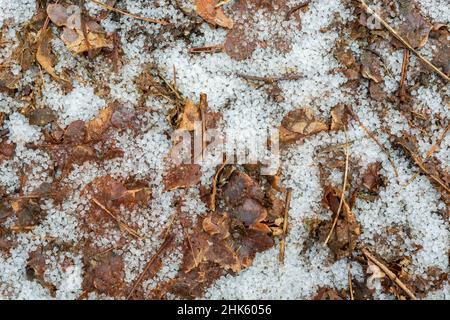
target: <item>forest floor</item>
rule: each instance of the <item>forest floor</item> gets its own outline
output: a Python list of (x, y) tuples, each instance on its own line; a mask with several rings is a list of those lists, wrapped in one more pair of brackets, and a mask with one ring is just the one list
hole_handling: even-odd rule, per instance
[[(449, 270), (450, 136), (450, 7), (447, 0), (153, 0), (0, 0), (0, 295), (2, 299), (166, 299), (193, 298), (220, 299), (450, 299)], [(245, 157), (222, 156), (206, 133), (222, 134), (228, 146), (243, 148)], [(176, 161), (184, 150), (197, 161), (190, 163)], [(260, 150), (256, 161), (248, 155)]]

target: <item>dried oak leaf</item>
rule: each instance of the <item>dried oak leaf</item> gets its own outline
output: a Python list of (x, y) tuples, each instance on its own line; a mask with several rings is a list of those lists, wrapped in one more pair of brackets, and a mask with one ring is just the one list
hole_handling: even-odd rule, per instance
[(87, 187), (86, 191), (91, 191), (91, 193), (96, 199), (109, 208), (119, 208), (121, 204), (129, 207), (133, 207), (137, 205), (142, 206), (146, 206), (150, 200), (151, 196), (151, 191), (147, 182), (130, 179), (124, 182), (115, 179), (108, 175), (99, 177), (92, 181)]
[(193, 101), (188, 99), (185, 104), (184, 107), (178, 126), (178, 129), (183, 130), (190, 131), (194, 131), (195, 126), (195, 122), (201, 121), (201, 116), (199, 108), (195, 105)]
[(300, 108), (302, 109), (297, 109), (290, 112), (284, 117), (281, 123), (280, 130), (280, 143), (287, 143), (294, 142), (305, 137), (324, 131), (328, 131), (328, 125), (324, 121), (318, 120), (315, 116), (315, 112), (310, 108)]
[(428, 39), (432, 26), (421, 14), (418, 9), (413, 9), (405, 16), (403, 21), (399, 29), (399, 34), (413, 47), (417, 49), (423, 47), (427, 43)]
[(217, 7), (218, 0), (196, 0), (195, 2), (196, 6), (196, 10), (197, 14), (210, 24), (220, 26), (225, 28), (232, 29), (234, 24), (232, 19), (226, 16), (223, 11), (221, 7)]
[(47, 13), (50, 20), (59, 27), (67, 25), (67, 21), (69, 17), (69, 14), (67, 9), (64, 5), (58, 4), (49, 4), (47, 7)]
[(383, 180), (380, 174), (380, 171), (382, 167), (380, 162), (376, 162), (374, 163), (370, 163), (367, 168), (363, 175), (363, 180), (362, 182), (364, 187), (369, 191), (374, 193), (378, 193), (379, 191), (380, 186), (383, 184)]
[(375, 83), (379, 83), (383, 81), (382, 71), (383, 65), (381, 59), (375, 54), (369, 51), (364, 51), (361, 56), (361, 65), (362, 63), (361, 72), (362, 76), (367, 79), (374, 81)]

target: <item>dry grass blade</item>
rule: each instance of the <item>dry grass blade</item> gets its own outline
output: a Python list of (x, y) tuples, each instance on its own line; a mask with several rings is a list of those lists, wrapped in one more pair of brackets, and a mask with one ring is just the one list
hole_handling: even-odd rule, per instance
[(351, 272), (352, 267), (349, 261), (348, 268), (348, 281), (350, 297), (351, 300), (354, 300), (354, 296), (352, 280), (352, 270)]
[(135, 19), (157, 24), (166, 25), (171, 24), (168, 22), (163, 20), (148, 18), (135, 15), (126, 11), (115, 8), (99, 1), (95, 0), (89, 0), (96, 4), (103, 7), (108, 10), (112, 11), (131, 17)]
[(345, 140), (346, 138), (345, 151), (345, 166), (343, 182), (342, 191), (341, 197), (337, 212), (333, 222), (330, 230), (324, 242), (324, 245), (327, 245), (330, 239), (336, 225), (338, 221), (341, 210), (344, 204), (345, 195), (347, 184), (348, 175), (349, 159), (348, 140), (347, 131), (344, 126)]
[(401, 102), (405, 102), (407, 99), (406, 89), (405, 84), (407, 76), (407, 71), (410, 55), (410, 51), (406, 49), (405, 49), (404, 53), (403, 58), (401, 73), (401, 78), (399, 86), (399, 97)]
[(141, 239), (141, 240), (145, 238), (143, 237), (136, 231), (124, 223), (109, 210), (101, 203), (95, 198), (93, 198), (92, 201), (104, 211), (112, 218), (116, 221), (119, 226), (120, 230), (124, 230), (134, 237)]
[(366, 248), (361, 249), (362, 253), (366, 256), (366, 258), (379, 267), (391, 280), (392, 281), (404, 291), (412, 300), (416, 300), (416, 297), (408, 288), (391, 270), (372, 255)]
[(292, 194), (292, 189), (288, 188), (287, 191), (285, 203), (284, 214), (283, 227), (283, 231), (282, 238), (280, 244), (279, 260), (281, 264), (284, 264), (285, 251), (286, 241), (285, 242), (288, 226), (288, 215)]
[(416, 55), (419, 59), (421, 61), (447, 81), (450, 82), (450, 77), (448, 76), (428, 60), (424, 57), (416, 50), (400, 35), (382, 18), (373, 10), (366, 4), (364, 0), (359, 0), (362, 6), (365, 10), (379, 21), (390, 33), (408, 49)]

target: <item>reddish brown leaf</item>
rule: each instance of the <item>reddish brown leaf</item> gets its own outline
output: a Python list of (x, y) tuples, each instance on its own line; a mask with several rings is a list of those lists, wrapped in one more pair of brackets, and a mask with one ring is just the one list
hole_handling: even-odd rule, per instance
[(196, 8), (196, 12), (204, 19), (210, 24), (220, 26), (225, 28), (232, 29), (233, 27), (233, 20), (226, 16), (221, 8), (217, 7), (218, 1), (216, 0), (195, 0)]

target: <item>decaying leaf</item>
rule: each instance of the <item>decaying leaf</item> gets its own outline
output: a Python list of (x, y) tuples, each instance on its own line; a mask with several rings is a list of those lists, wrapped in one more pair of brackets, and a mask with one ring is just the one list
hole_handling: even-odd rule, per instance
[(285, 143), (293, 142), (308, 136), (324, 131), (328, 130), (328, 125), (324, 121), (318, 120), (315, 116), (315, 112), (310, 108), (300, 108), (302, 109), (297, 109), (290, 112), (283, 118), (280, 129), (280, 142)]
[[(276, 205), (283, 206), (276, 201), (277, 196), (265, 194), (263, 188), (251, 177), (243, 172), (231, 171), (231, 177), (227, 178), (225, 185), (220, 185), (218, 192), (218, 207), (216, 212), (208, 214), (194, 225), (190, 232), (186, 232), (183, 253), (183, 261), (180, 272), (175, 279), (164, 284), (159, 289), (161, 294), (169, 292), (188, 298), (201, 297), (204, 293), (206, 288), (221, 276), (228, 273), (235, 273), (251, 265), (256, 254), (274, 246), (274, 235), (268, 225), (276, 225), (275, 220), (280, 219), (282, 209), (272, 208)], [(270, 190), (270, 185), (267, 181), (267, 186)]]
[(376, 83), (379, 83), (383, 81), (383, 73), (382, 75), (383, 65), (381, 59), (375, 54), (369, 51), (364, 51), (361, 56), (361, 65), (362, 63), (361, 73), (363, 77), (373, 81)]
[(225, 15), (222, 8), (217, 6), (219, 0), (195, 0), (196, 7), (196, 11), (198, 14), (200, 16), (208, 22), (208, 23), (230, 29), (234, 28), (233, 27), (233, 20)]
[(196, 164), (182, 164), (180, 165), (170, 165), (169, 168), (164, 177), (164, 182), (165, 190), (168, 191), (181, 188), (188, 188), (195, 185), (199, 183), (201, 175), (201, 169), (200, 165)]
[(42, 107), (44, 108), (36, 108), (31, 110), (24, 115), (29, 119), (29, 122), (31, 125), (44, 126), (52, 122), (57, 120), (57, 116), (55, 112), (51, 109), (47, 107)]
[(86, 141), (92, 141), (99, 140), (104, 133), (111, 125), (111, 120), (112, 116), (115, 111), (114, 104), (101, 110), (97, 116), (91, 120), (86, 124)]
[(61, 78), (56, 75), (53, 65), (53, 58), (51, 50), (51, 46), (50, 42), (52, 38), (53, 34), (52, 35), (51, 29), (47, 28), (42, 30), (38, 33), (37, 40), (37, 46), (36, 59), (41, 66), (46, 71), (56, 80), (61, 80)]
[(380, 187), (383, 183), (383, 181), (380, 174), (381, 164), (380, 162), (376, 162), (374, 163), (370, 163), (367, 168), (363, 175), (363, 185), (369, 192), (378, 193)]
[(195, 122), (201, 121), (201, 116), (199, 108), (195, 105), (193, 101), (188, 99), (185, 104), (184, 107), (182, 115), (181, 113), (181, 118), (178, 125), (178, 129), (183, 130), (190, 131), (194, 131), (194, 128)]
[(431, 32), (429, 41), (431, 45), (433, 52), (433, 57), (432, 61), (436, 66), (440, 68), (448, 75), (450, 74), (450, 30), (448, 26), (435, 25)]
[(399, 29), (400, 34), (412, 47), (417, 48), (421, 48), (427, 43), (428, 39), (432, 26), (422, 15), (418, 9), (413, 9), (405, 16), (403, 21)]
[(105, 294), (111, 296), (123, 296), (126, 287), (125, 284), (125, 278), (124, 263), (122, 257), (110, 251), (102, 254), (96, 254), (90, 253), (94, 250), (90, 249), (84, 255), (85, 274), (83, 279), (82, 288), (88, 292), (94, 291), (100, 294)]
[(296, 22), (294, 28), (299, 31), (301, 30), (301, 23), (300, 12), (303, 10), (297, 10), (291, 13), (292, 5), (288, 0), (266, 1), (260, 1), (236, 0), (231, 7), (234, 19), (234, 27), (228, 33), (223, 47), (225, 53), (233, 59), (239, 61), (250, 58), (255, 50), (258, 46), (264, 49), (269, 48), (284, 53), (289, 52), (292, 48), (291, 40), (284, 28), (270, 30), (270, 36), (262, 39), (258, 32), (259, 26), (263, 21), (269, 24), (273, 21), (283, 21), (286, 19)]
[[(338, 260), (349, 255), (356, 248), (357, 239), (361, 232), (360, 227), (355, 217), (347, 203), (344, 202), (339, 213), (339, 217), (335, 227), (328, 243), (328, 245), (336, 260)], [(326, 205), (333, 213), (333, 220), (338, 212), (342, 193), (338, 188), (327, 187), (325, 190), (323, 201)]]
[(371, 276), (367, 278), (367, 287), (370, 289), (375, 289), (376, 287), (376, 282), (382, 279), (386, 276), (384, 272), (375, 264), (373, 263), (369, 260), (368, 263), (367, 273), (372, 275)]
[(328, 288), (321, 288), (313, 298), (313, 300), (343, 300), (343, 299), (334, 289)]
[(340, 105), (337, 105), (331, 109), (331, 125), (330, 129), (333, 130), (342, 130), (346, 128), (347, 127), (350, 116), (349, 114), (346, 106), (342, 104), (338, 104)]
[(29, 198), (24, 198), (12, 202), (11, 206), (17, 218), (17, 222), (16, 227), (18, 231), (29, 231), (33, 227), (37, 225), (44, 219), (46, 215), (45, 211), (41, 209), (40, 205), (37, 199)]
[(51, 21), (58, 26), (63, 27), (63, 31), (61, 38), (69, 50), (77, 54), (89, 51), (108, 47), (112, 49), (112, 41), (106, 37), (106, 34), (101, 26), (95, 21), (84, 16), (80, 7), (75, 5), (66, 6), (61, 4), (49, 4), (47, 7), (47, 13)]

